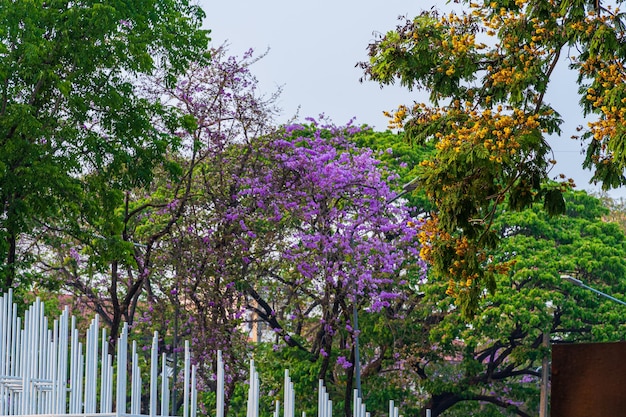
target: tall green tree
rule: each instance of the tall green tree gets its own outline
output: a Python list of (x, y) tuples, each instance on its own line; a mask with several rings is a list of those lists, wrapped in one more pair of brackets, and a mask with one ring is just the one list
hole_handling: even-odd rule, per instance
[(153, 174), (153, 168), (176, 142), (153, 125), (154, 116), (164, 111), (159, 101), (149, 100), (137, 92), (137, 79), (160, 71), (166, 83), (170, 83), (193, 62), (205, 60), (209, 31), (200, 30), (203, 11), (187, 0), (97, 1), (38, 0), (20, 1), (1, 0), (0, 10), (0, 290), (4, 291), (25, 280), (28, 260), (27, 246), (41, 230), (51, 229), (63, 234), (79, 235), (86, 232), (80, 228), (81, 219), (87, 218), (100, 225), (97, 231), (90, 230), (91, 237), (112, 251), (127, 252), (132, 247), (121, 245), (123, 228), (113, 209), (123, 201), (123, 191), (149, 184)]
[(412, 316), (410, 326), (422, 329), (430, 343), (424, 345), (406, 345), (406, 359), (422, 388), (428, 392), (422, 407), (431, 409), (434, 416), (478, 415), (483, 416), (532, 416), (538, 413), (542, 357), (549, 353), (542, 345), (542, 334), (549, 333), (551, 343), (622, 341), (626, 334), (623, 317), (626, 311), (612, 301), (599, 297), (591, 291), (576, 287), (560, 278), (564, 272), (580, 277), (583, 281), (604, 292), (618, 296), (626, 291), (626, 285), (622, 278), (626, 272), (626, 237), (618, 224), (604, 222), (601, 217), (609, 213), (600, 200), (583, 192), (567, 192), (565, 196), (567, 210), (565, 215), (550, 217), (539, 204), (520, 212), (503, 210), (496, 215), (494, 225), (501, 238), (501, 244), (495, 256), (496, 261), (513, 261), (509, 273), (498, 278), (496, 294), (482, 299), (479, 306), (480, 313), (469, 323), (459, 315), (451, 297), (443, 295), (447, 283), (435, 280), (421, 287), (424, 292), (422, 316)]
[(550, 214), (564, 211), (563, 192), (571, 186), (571, 181), (548, 183), (548, 172), (554, 162), (545, 135), (560, 133), (561, 117), (544, 97), (557, 65), (563, 61), (579, 74), (574, 86), (580, 93), (581, 114), (592, 116), (589, 125), (579, 128), (586, 147), (585, 167), (594, 169), (593, 180), (601, 182), (606, 189), (626, 183), (624, 172), (626, 157), (623, 128), (626, 111), (624, 29), (623, 14), (604, 1), (536, 0), (459, 1), (464, 12), (443, 14), (433, 9), (405, 22), (370, 44), (370, 60), (363, 64), (366, 77), (384, 85), (398, 81), (409, 89), (423, 89), (430, 93), (430, 102), (401, 107), (389, 114), (391, 127), (404, 129), (413, 143), (432, 145), (436, 151), (419, 165), (418, 172), (422, 187), (436, 206), (436, 212), (431, 221), (429, 256), (433, 272), (441, 279), (449, 280), (448, 289), (468, 316), (475, 312), (484, 288), (493, 290), (497, 274), (506, 271), (507, 264), (496, 265), (488, 255), (499, 241), (492, 221), (500, 203), (506, 202), (510, 209), (521, 209), (540, 201)]
[[(391, 398), (401, 402), (403, 411), (416, 414), (429, 408), (437, 415), (455, 416), (478, 415), (536, 415), (539, 405), (540, 369), (543, 356), (548, 353), (541, 345), (543, 332), (549, 333), (552, 343), (623, 340), (623, 308), (559, 278), (564, 272), (577, 276), (596, 288), (619, 297), (626, 290), (622, 279), (626, 266), (624, 259), (626, 239), (618, 223), (609, 219), (620, 211), (618, 202), (606, 209), (607, 201), (579, 192), (564, 193), (566, 208), (564, 215), (550, 216), (539, 202), (522, 211), (508, 210), (504, 204), (495, 214), (493, 226), (502, 244), (492, 253), (494, 262), (510, 262), (509, 273), (497, 277), (498, 292), (481, 300), (478, 309), (481, 313), (469, 322), (461, 317), (452, 297), (444, 294), (448, 283), (430, 277), (427, 283), (416, 281), (403, 300), (379, 316), (365, 316), (361, 322), (364, 396), (373, 409)], [(429, 156), (427, 148), (414, 147), (403, 139), (403, 135), (389, 132), (358, 135), (360, 143), (382, 151), (381, 162), (401, 174), (400, 184), (411, 180), (419, 161)], [(429, 208), (421, 192), (406, 195), (415, 212), (427, 216)]]

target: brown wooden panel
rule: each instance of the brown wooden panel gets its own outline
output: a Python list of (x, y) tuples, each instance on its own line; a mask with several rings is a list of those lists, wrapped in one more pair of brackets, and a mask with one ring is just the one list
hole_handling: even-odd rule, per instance
[(588, 417), (592, 416), (613, 417), (626, 417), (626, 342), (610, 343), (558, 344), (552, 346), (551, 417)]

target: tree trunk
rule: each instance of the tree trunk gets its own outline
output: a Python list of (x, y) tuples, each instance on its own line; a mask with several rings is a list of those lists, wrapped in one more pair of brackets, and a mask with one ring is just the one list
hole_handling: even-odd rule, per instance
[(8, 237), (7, 269), (4, 279), (2, 290), (3, 293), (7, 292), (13, 286), (15, 279), (16, 270), (17, 254), (17, 238), (15, 233), (10, 233)]

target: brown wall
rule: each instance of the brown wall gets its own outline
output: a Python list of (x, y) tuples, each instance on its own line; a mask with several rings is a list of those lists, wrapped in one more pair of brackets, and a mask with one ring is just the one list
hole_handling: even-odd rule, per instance
[(616, 343), (595, 343), (552, 345), (551, 417), (626, 417), (626, 341)]

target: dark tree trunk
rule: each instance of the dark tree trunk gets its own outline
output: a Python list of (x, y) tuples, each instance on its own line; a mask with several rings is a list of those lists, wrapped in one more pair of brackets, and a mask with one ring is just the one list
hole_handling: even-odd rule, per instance
[(7, 270), (4, 279), (2, 290), (3, 293), (7, 292), (13, 286), (15, 279), (16, 270), (17, 254), (17, 238), (14, 232), (9, 234), (8, 239), (8, 251), (6, 261)]

